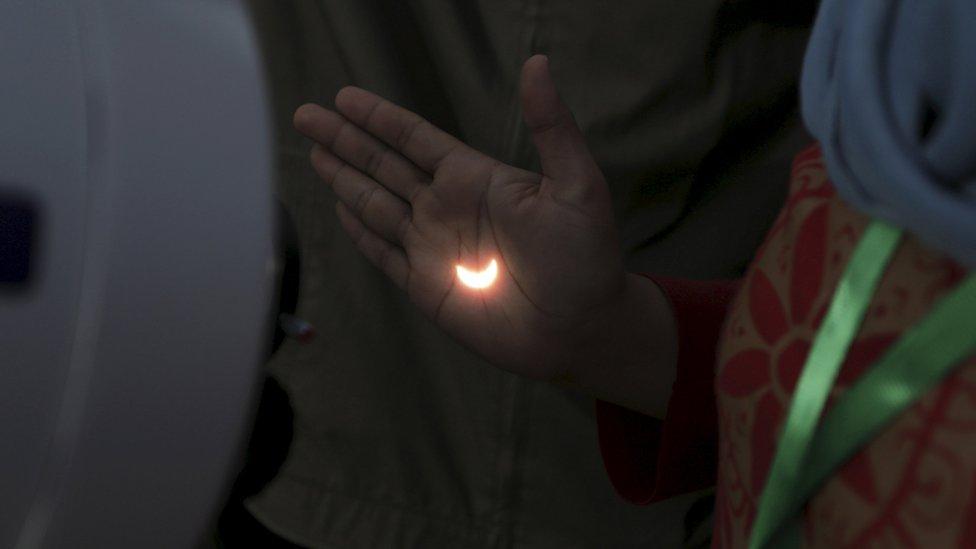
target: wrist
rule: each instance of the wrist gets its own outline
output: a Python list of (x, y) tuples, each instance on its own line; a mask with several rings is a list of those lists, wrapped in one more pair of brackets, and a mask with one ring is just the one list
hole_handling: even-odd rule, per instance
[(627, 272), (625, 286), (618, 299), (591, 323), (589, 333), (580, 338), (565, 371), (567, 375), (560, 382), (564, 385), (570, 385), (601, 399), (656, 417), (664, 417), (676, 373), (677, 351), (677, 330), (674, 316), (668, 299), (662, 290), (648, 277)]

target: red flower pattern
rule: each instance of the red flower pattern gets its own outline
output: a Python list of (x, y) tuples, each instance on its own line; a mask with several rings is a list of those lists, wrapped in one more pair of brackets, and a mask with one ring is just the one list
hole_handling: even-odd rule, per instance
[[(799, 154), (794, 164), (792, 187), (787, 202), (758, 253), (724, 327), (716, 383), (720, 431), (719, 458), (720, 462), (715, 545), (722, 547), (744, 546), (776, 447), (779, 430), (815, 334), (826, 313), (834, 289), (851, 252), (868, 220), (844, 207), (828, 182), (818, 147)], [(821, 541), (813, 545), (837, 546), (843, 540), (855, 540), (858, 545), (886, 544), (886, 539), (912, 546), (910, 528), (900, 517), (909, 501), (943, 501), (950, 490), (943, 477), (919, 478), (923, 463), (948, 463), (947, 459), (936, 459), (931, 436), (908, 436), (910, 467), (903, 468), (904, 486), (893, 493), (887, 483), (884, 491), (878, 483), (877, 465), (866, 451), (858, 454), (839, 471), (835, 479), (865, 506), (879, 508), (876, 520), (865, 525), (854, 517), (820, 506), (808, 519), (831, 525), (830, 531), (807, 528), (808, 541), (814, 536)], [(964, 278), (966, 271), (950, 260), (916, 246), (920, 250), (904, 263), (910, 271), (906, 284), (894, 280), (882, 298), (874, 300), (868, 314), (872, 330), (862, 330), (845, 359), (832, 398), (858, 379), (899, 336), (907, 318), (921, 314), (919, 302), (926, 305)], [(965, 482), (968, 505), (976, 510), (976, 488)], [(976, 434), (976, 416), (964, 425)], [(927, 418), (948, 422), (947, 415), (930, 414)], [(976, 541), (975, 528), (960, 534)], [(976, 403), (976, 387), (967, 398)], [(917, 280), (925, 283), (919, 287), (910, 286)]]

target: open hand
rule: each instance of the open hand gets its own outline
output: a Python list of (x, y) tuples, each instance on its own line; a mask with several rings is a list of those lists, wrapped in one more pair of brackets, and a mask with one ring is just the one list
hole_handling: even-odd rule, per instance
[[(523, 65), (520, 92), (524, 117), (541, 158), (542, 174), (510, 166), (480, 153), (415, 114), (356, 86), (343, 88), (335, 98), (336, 112), (308, 103), (295, 112), (295, 128), (315, 141), (310, 160), (318, 174), (336, 193), (339, 220), (365, 257), (381, 270), (439, 327), (498, 367), (537, 379), (559, 379), (624, 295), (626, 278), (608, 188), (567, 106), (561, 100), (550, 77), (547, 58), (537, 54)], [(470, 288), (459, 279), (458, 266), (471, 271), (488, 270), (494, 261), (498, 276), (484, 288)]]

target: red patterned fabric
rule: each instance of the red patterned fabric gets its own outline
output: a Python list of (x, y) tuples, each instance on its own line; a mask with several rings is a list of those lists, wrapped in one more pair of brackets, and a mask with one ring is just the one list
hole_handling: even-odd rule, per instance
[[(694, 296), (690, 285), (667, 281), (658, 281), (674, 303), (680, 331), (679, 374), (665, 421), (652, 430), (635, 426), (651, 424), (650, 418), (628, 416), (606, 403), (598, 404), (601, 448), (610, 477), (622, 495), (639, 504), (701, 487), (710, 478), (718, 483), (713, 547), (732, 548), (745, 547), (776, 445), (778, 433), (805, 358), (843, 270), (869, 219), (847, 207), (836, 195), (827, 178), (819, 147), (813, 146), (795, 159), (789, 197), (731, 303), (705, 286)], [(976, 547), (976, 372), (975, 356), (898, 418), (831, 478), (805, 509), (805, 547)], [(909, 327), (918, 321), (968, 273), (964, 268), (909, 236), (897, 251), (878, 288), (864, 322), (843, 365), (827, 409)], [(713, 413), (717, 413), (718, 451), (710, 460), (682, 461), (691, 448), (706, 449), (705, 438), (715, 436)], [(721, 310), (729, 311), (722, 325), (701, 320)], [(624, 440), (646, 452), (628, 457)], [(697, 375), (714, 384), (714, 393), (702, 383), (686, 379)], [(701, 406), (703, 399), (716, 397), (716, 408)], [(633, 464), (639, 459), (644, 472), (636, 476)]]

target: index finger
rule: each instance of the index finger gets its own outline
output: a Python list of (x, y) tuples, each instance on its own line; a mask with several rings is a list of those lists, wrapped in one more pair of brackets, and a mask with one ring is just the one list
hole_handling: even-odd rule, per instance
[(335, 99), (335, 104), (338, 111), (350, 121), (372, 134), (409, 159), (420, 168), (433, 175), (446, 159), (468, 148), (464, 143), (435, 126), (420, 116), (389, 101), (369, 91), (353, 86), (347, 86), (340, 90)]

